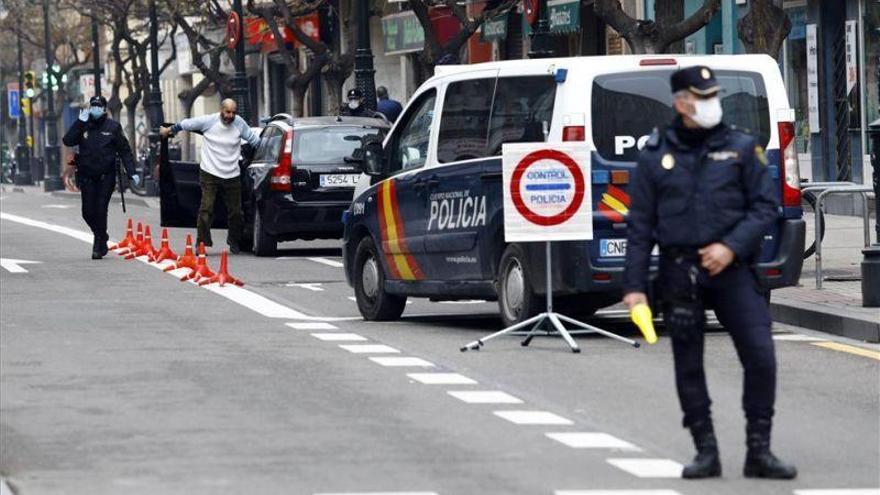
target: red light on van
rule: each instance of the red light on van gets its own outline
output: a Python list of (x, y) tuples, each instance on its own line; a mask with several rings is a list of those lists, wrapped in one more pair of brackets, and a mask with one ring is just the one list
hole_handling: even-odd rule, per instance
[(585, 141), (585, 126), (564, 126), (562, 134), (562, 140), (565, 142), (570, 142)]
[(657, 66), (676, 65), (677, 61), (672, 58), (651, 58), (647, 59), (644, 59), (639, 62), (639, 66)]
[(781, 269), (777, 268), (773, 268), (765, 270), (765, 275), (768, 277), (778, 277), (782, 275), (782, 273)]
[(278, 165), (272, 170), (269, 182), (269, 190), (279, 192), (291, 192), (291, 177), (294, 169), (292, 161), (292, 152), (293, 130), (288, 130), (285, 134), (283, 148)]
[(611, 280), (611, 275), (607, 273), (597, 273), (593, 274), (592, 279), (597, 282), (607, 282)]
[(795, 132), (794, 123), (789, 121), (778, 121), (778, 130), (780, 145), (780, 171), (782, 191), (782, 205), (790, 207), (799, 207), (801, 203), (800, 179), (797, 155), (795, 144)]

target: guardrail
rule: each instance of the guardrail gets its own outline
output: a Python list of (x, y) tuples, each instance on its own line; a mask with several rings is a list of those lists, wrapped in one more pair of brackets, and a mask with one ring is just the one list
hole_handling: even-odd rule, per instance
[(812, 191), (819, 191), (816, 199), (814, 220), (815, 222), (816, 242), (816, 288), (821, 290), (823, 281), (822, 268), (822, 237), (818, 235), (821, 228), (820, 223), (822, 214), (823, 202), (826, 196), (847, 194), (852, 195), (861, 194), (863, 201), (863, 221), (864, 247), (870, 246), (870, 214), (868, 200), (868, 193), (873, 191), (873, 187), (849, 182), (821, 182), (817, 183), (809, 183), (802, 189), (802, 193)]

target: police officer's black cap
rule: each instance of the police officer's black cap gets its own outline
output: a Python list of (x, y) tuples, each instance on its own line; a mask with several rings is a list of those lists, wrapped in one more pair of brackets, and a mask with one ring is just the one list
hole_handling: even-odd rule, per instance
[(102, 96), (97, 95), (90, 98), (89, 103), (90, 106), (95, 106), (106, 107), (107, 103), (107, 102), (106, 98)]
[(347, 98), (350, 99), (356, 98), (359, 99), (363, 98), (363, 94), (358, 88), (354, 88), (349, 90), (347, 94)]
[(673, 94), (683, 90), (687, 90), (699, 96), (710, 96), (719, 92), (721, 88), (716, 79), (713, 71), (709, 68), (705, 66), (694, 66), (679, 70), (672, 74), (671, 79), (671, 87)]

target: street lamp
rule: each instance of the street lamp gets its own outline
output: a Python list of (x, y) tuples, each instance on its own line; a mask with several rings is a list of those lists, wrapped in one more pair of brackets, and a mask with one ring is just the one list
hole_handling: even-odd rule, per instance
[[(19, 103), (18, 134), (18, 142), (15, 150), (16, 164), (17, 169), (14, 178), (14, 183), (20, 185), (30, 185), (33, 183), (31, 175), (30, 155), (27, 143), (27, 122), (23, 110), (23, 106)], [(19, 97), (20, 103), (24, 96), (24, 74), (22, 42), (20, 34), (17, 35), (17, 45)]]
[(364, 99), (364, 104), (367, 109), (375, 111), (377, 107), (374, 73), (373, 56), (370, 44), (370, 0), (358, 0), (358, 35), (354, 66), (355, 80), (355, 85), (362, 92)]
[(534, 59), (554, 57), (555, 53), (551, 45), (551, 39), (548, 16), (548, 9), (547, 0), (537, 0), (538, 20), (532, 32), (530, 48), (528, 57)]
[[(861, 264), (861, 271), (862, 279), (861, 283), (863, 307), (880, 307), (880, 215), (880, 177), (880, 140), (880, 118), (868, 125), (867, 134), (871, 136), (872, 142), (872, 151), (870, 156), (873, 170), (873, 187), (875, 195), (875, 243), (863, 250), (863, 260)], [(868, 209), (868, 203), (863, 206)]]
[[(91, 19), (91, 34), (93, 46), (92, 54), (93, 58), (94, 88), (94, 96), (101, 96), (101, 80), (100, 57), (99, 35), (99, 31), (97, 17), (93, 16)], [(83, 95), (86, 96), (86, 101), (88, 101), (88, 95)]]
[(246, 72), (244, 30), (244, 20), (242, 0), (234, 0), (233, 6), (235, 22), (235, 56), (234, 60), (235, 72), (232, 81), (233, 98), (236, 102), (237, 110), (238, 114), (247, 122), (252, 125), (255, 121), (249, 99), (249, 92)]
[(46, 174), (44, 182), (44, 191), (51, 191), (60, 190), (64, 188), (60, 173), (60, 148), (57, 143), (58, 139), (58, 133), (54, 102), (53, 85), (61, 80), (55, 74), (53, 52), (51, 44), (49, 26), (49, 0), (43, 0), (45, 54), (48, 76), (48, 83), (46, 87), (47, 111), (44, 117), (47, 135), (47, 142), (45, 146)]
[[(147, 193), (153, 195), (158, 192), (155, 184), (155, 180), (152, 176), (150, 167), (156, 163), (159, 139), (159, 127), (164, 121), (162, 96), (159, 79), (159, 57), (158, 24), (155, 0), (150, 0), (148, 5), (150, 26), (149, 33), (151, 47), (150, 60), (151, 64), (150, 77), (150, 86), (147, 103), (150, 128), (148, 135), (149, 149), (149, 154), (143, 179)], [(99, 77), (96, 70), (96, 84)]]

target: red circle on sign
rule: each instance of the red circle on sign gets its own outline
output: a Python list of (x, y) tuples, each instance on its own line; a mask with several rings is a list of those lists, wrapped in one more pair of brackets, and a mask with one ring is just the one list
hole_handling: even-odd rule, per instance
[(241, 30), (240, 29), (240, 18), (236, 12), (231, 12), (227, 21), (227, 29), (226, 38), (228, 49), (235, 49), (240, 40), (239, 39)]
[[(545, 149), (532, 152), (522, 159), (514, 170), (511, 180), (510, 187), (511, 199), (519, 214), (532, 223), (542, 226), (552, 226), (561, 224), (575, 214), (582, 204), (585, 194), (585, 183), (583, 174), (575, 161), (566, 154), (556, 150)], [(572, 173), (575, 189), (574, 196), (570, 205), (561, 212), (554, 215), (546, 216), (533, 211), (524, 203), (520, 191), (520, 185), (526, 169), (539, 160), (554, 160), (564, 165)]]

